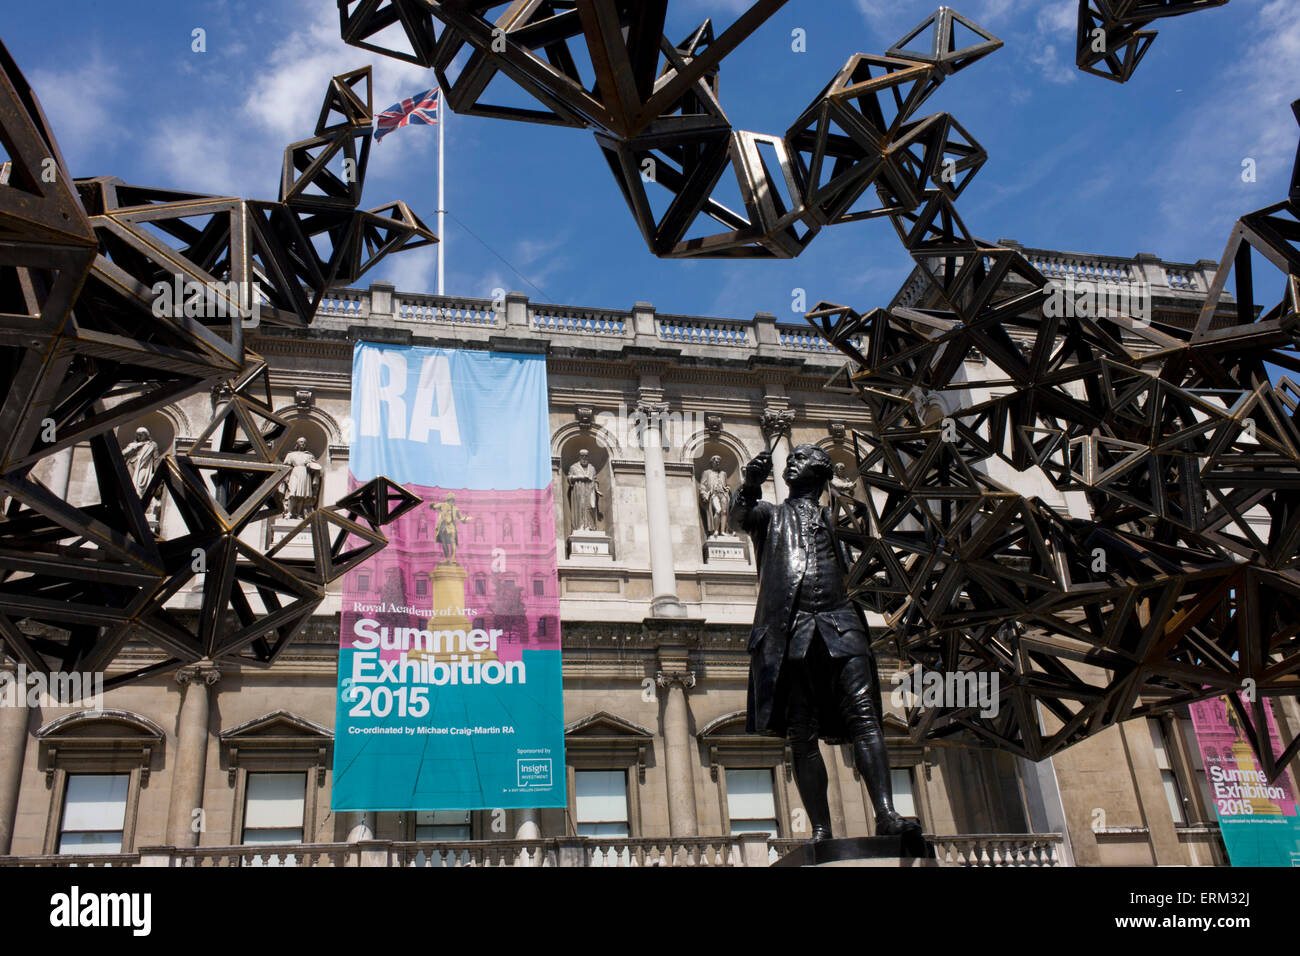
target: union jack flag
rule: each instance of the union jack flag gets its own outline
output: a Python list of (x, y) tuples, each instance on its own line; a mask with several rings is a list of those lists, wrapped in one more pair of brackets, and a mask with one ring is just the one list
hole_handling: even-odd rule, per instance
[(384, 111), (377, 118), (375, 137), (376, 142), (393, 130), (412, 124), (437, 125), (438, 119), (440, 92), (436, 87), (414, 95), (395, 104)]

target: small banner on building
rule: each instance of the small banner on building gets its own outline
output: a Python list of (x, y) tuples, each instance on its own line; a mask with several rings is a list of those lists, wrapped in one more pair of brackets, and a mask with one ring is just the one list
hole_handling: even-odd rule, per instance
[(332, 807), (336, 810), (457, 810), (554, 807), (566, 804), (557, 561), (545, 359), (538, 356), (357, 343), (353, 363), (350, 478), (358, 484), (384, 474), (423, 499), (422, 505), (385, 529), (390, 544), (343, 579)]
[[(1289, 772), (1284, 772), (1273, 784), (1268, 781), (1256, 758), (1236, 712), (1224, 696), (1189, 705), (1211, 795), (1219, 820), (1222, 837), (1233, 866), (1300, 866), (1300, 818)], [(1265, 707), (1268, 724), (1268, 740), (1275, 753), (1281, 753), (1281, 743), (1271, 707)]]

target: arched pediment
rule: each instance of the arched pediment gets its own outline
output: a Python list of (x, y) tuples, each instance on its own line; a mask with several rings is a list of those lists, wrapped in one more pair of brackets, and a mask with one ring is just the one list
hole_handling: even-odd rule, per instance
[(64, 715), (46, 724), (36, 731), (35, 736), (38, 740), (51, 740), (94, 737), (99, 738), (139, 738), (156, 742), (163, 742), (166, 733), (159, 725), (145, 716), (124, 710), (103, 710), (99, 711), (81, 711)]
[(696, 735), (701, 739), (719, 736), (732, 736), (745, 734), (747, 711), (739, 710), (719, 716), (706, 724)]

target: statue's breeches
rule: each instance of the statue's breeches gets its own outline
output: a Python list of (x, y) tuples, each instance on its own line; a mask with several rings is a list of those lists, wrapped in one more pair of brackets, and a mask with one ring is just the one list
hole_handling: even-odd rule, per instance
[(874, 739), (882, 733), (878, 703), (875, 699), (872, 663), (867, 655), (832, 658), (820, 636), (815, 636), (802, 659), (788, 659), (783, 666), (781, 694), (787, 735), (792, 742), (810, 742), (820, 738), (833, 742), (843, 740), (853, 741)]

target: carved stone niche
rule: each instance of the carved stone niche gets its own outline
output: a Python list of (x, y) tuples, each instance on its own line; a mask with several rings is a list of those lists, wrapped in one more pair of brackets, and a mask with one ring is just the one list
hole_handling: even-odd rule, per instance
[[(566, 553), (568, 558), (585, 558), (608, 559), (613, 558), (612, 539), (608, 529), (612, 526), (609, 452), (601, 446), (593, 432), (585, 432), (574, 436), (564, 444), (560, 458), (560, 475), (559, 490), (563, 502), (564, 528), (566, 532)], [(597, 512), (594, 516), (594, 528), (581, 527), (574, 509), (575, 502), (569, 479), (570, 471), (582, 462), (583, 451), (595, 472), (596, 488), (599, 494)]]
[[(702, 443), (693, 462), (693, 471), (695, 483), (695, 498), (704, 548), (705, 563), (724, 563), (743, 564), (748, 561), (748, 539), (731, 527), (727, 511), (730, 493), (735, 491), (739, 483), (740, 463), (734, 451), (722, 442), (709, 440)], [(711, 523), (707, 501), (701, 496), (706, 471), (712, 470), (714, 457), (719, 459), (719, 469), (725, 472), (729, 498), (716, 522)]]

